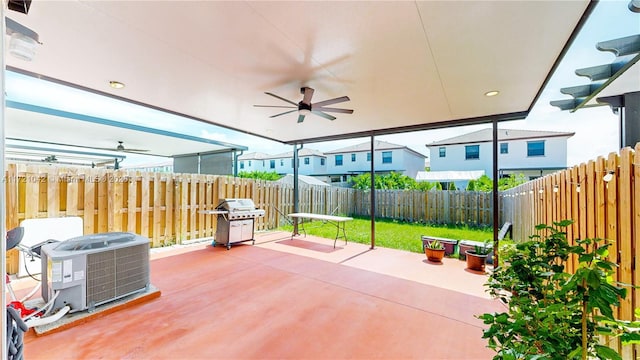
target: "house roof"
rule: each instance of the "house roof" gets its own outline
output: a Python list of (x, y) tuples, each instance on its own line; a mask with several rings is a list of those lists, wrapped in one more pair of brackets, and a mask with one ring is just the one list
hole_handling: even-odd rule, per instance
[(270, 157), (270, 155), (265, 153), (259, 152), (249, 152), (251, 153), (246, 153), (239, 156), (238, 155), (238, 160), (261, 160), (266, 159)]
[[(298, 151), (298, 155), (299, 157), (308, 156), (327, 157), (321, 151), (313, 149), (307, 148), (303, 148)], [(292, 158), (293, 156), (293, 151), (289, 151), (287, 152), (286, 152), (274, 155), (270, 155), (267, 157), (272, 158)]]
[[(289, 158), (293, 158), (293, 151), (286, 152), (277, 154), (268, 154), (260, 152), (253, 152), (244, 154), (238, 157), (239, 160), (263, 160), (268, 159)], [(298, 151), (298, 157), (309, 156), (326, 157), (321, 151), (313, 149), (307, 148), (303, 148)]]
[[(544, 131), (530, 130), (508, 129), (498, 129), (498, 141), (507, 141), (531, 139), (537, 139), (557, 137), (564, 137), (568, 138), (574, 136), (575, 132), (564, 132)], [(493, 141), (493, 133), (491, 128), (489, 128), (438, 141), (436, 141), (426, 145), (427, 147), (465, 144), (491, 142)]]
[[(300, 182), (310, 185), (326, 186), (330, 186), (330, 185), (326, 183), (311, 176), (303, 175), (299, 174), (298, 177)], [(278, 180), (276, 182), (288, 184), (293, 184), (293, 175), (291, 174), (286, 174), (285, 176)]]
[[(426, 158), (426, 156), (415, 151), (403, 145), (400, 145), (378, 140), (376, 140), (374, 144), (374, 151), (390, 150), (399, 149), (403, 149), (412, 153), (417, 156), (422, 158)], [(357, 152), (370, 152), (371, 148), (371, 143), (369, 142), (359, 144), (324, 152), (327, 154), (352, 153)]]
[[(28, 62), (7, 55), (7, 69), (43, 81), (58, 83), (182, 116), (185, 124), (196, 120), (290, 144), (393, 133), (525, 118), (597, 3), (589, 0), (570, 1), (416, 1), (39, 1), (33, 3), (28, 14), (7, 11), (7, 16), (40, 35), (34, 60)], [(296, 110), (302, 85), (315, 88), (312, 103), (347, 95), (351, 100), (331, 106), (354, 110), (353, 114), (338, 113), (333, 122), (312, 114), (299, 124), (296, 112), (271, 118), (283, 109), (261, 108), (253, 105), (288, 106), (292, 104), (264, 93), (268, 92), (291, 101)], [(67, 125), (68, 131), (80, 135), (69, 144), (88, 138), (97, 143), (103, 141), (102, 133), (84, 129), (80, 121), (77, 126)], [(162, 147), (162, 141), (136, 144), (141, 148)], [(55, 127), (55, 120), (38, 128), (42, 134)], [(112, 89), (109, 80), (124, 82), (125, 88)], [(500, 95), (488, 98), (484, 93), (499, 89)]]

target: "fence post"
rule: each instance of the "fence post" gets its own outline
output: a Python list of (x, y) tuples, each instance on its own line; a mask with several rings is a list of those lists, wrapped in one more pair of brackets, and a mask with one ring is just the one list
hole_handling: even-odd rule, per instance
[(443, 219), (444, 223), (450, 223), (450, 191), (448, 190), (443, 190)]

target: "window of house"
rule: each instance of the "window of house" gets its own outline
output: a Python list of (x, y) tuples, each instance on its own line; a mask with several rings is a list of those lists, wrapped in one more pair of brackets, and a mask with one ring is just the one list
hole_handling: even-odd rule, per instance
[(367, 152), (366, 161), (369, 162), (371, 161), (371, 152)]
[(543, 141), (530, 141), (528, 142), (527, 143), (527, 156), (544, 156), (545, 154), (545, 142)]
[(275, 169), (275, 160), (270, 160), (270, 167), (271, 169)]
[(320, 161), (320, 165), (323, 166), (325, 165), (325, 158), (321, 158)]
[(354, 153), (355, 154), (351, 154), (351, 161), (354, 162), (356, 161), (356, 154)]
[(465, 159), (479, 159), (479, 145), (467, 145), (469, 146), (465, 146)]
[(244, 169), (244, 162), (242, 161), (240, 161), (240, 169)]
[(439, 157), (446, 157), (446, 147), (439, 147)]
[(343, 155), (335, 155), (335, 166), (342, 166), (343, 164)]
[(309, 157), (305, 157), (304, 160), (304, 165), (309, 165), (310, 163), (310, 159)]
[(386, 152), (382, 152), (382, 163), (384, 164), (388, 164), (392, 163), (392, 152), (390, 151), (384, 151)]
[(500, 143), (500, 154), (508, 154), (508, 143)]

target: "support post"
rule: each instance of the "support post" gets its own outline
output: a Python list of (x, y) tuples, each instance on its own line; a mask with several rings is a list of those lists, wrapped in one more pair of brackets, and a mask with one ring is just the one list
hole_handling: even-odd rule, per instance
[[(5, 51), (0, 57), (0, 69), (2, 69), (0, 76), (0, 99), (1, 103), (0, 120), (0, 168), (2, 172), (2, 177), (5, 181), (6, 168), (5, 159), (5, 110), (6, 106), (5, 91)], [(2, 196), (0, 196), (0, 235), (3, 237), (0, 240), (0, 266), (5, 273), (7, 268), (6, 257), (6, 212), (6, 188), (4, 180), (3, 185), (1, 190)], [(3, 314), (0, 321), (0, 327), (2, 335), (0, 341), (0, 359), (8, 359), (8, 345), (5, 332), (7, 328), (7, 320), (6, 311), (7, 301), (6, 297), (7, 285), (4, 278), (1, 280), (2, 288), (0, 305), (3, 310)], [(4, 3), (3, 1), (0, 12), (2, 37), (0, 41), (1, 49), (5, 49), (6, 35), (5, 37), (6, 28)]]
[(376, 200), (375, 192), (376, 194), (375, 185), (375, 136), (372, 131), (370, 149), (371, 153), (371, 167), (370, 165), (371, 177), (370, 204), (370, 208), (371, 220), (370, 218), (371, 226), (371, 244), (370, 249), (375, 249), (375, 226)]
[(498, 123), (497, 118), (493, 118), (493, 135), (492, 139), (493, 159), (492, 178), (493, 176), (493, 193), (492, 191), (493, 199), (492, 198), (493, 206), (493, 264), (494, 268), (497, 267), (498, 261), (498, 253), (499, 241), (498, 237), (499, 231), (499, 203), (498, 180)]
[(625, 141), (624, 145), (633, 148), (635, 147), (636, 143), (640, 142), (640, 92), (624, 93), (624, 141)]
[(235, 151), (234, 149), (233, 154), (233, 175), (234, 177), (238, 177), (238, 158), (245, 152), (243, 151)]
[(620, 144), (620, 148), (627, 147), (635, 147), (636, 143), (640, 142), (640, 92), (632, 92), (621, 95), (617, 95), (597, 98), (597, 102), (601, 103), (605, 103), (609, 105), (614, 113), (619, 115), (619, 122), (620, 130), (619, 134)]
[[(299, 175), (298, 171), (299, 159), (298, 153), (299, 149), (302, 149), (303, 145), (301, 144), (299, 148), (297, 143), (295, 144), (293, 150), (293, 175), (294, 197), (294, 213), (299, 213)], [(294, 217), (293, 222), (293, 234), (299, 234), (298, 229), (298, 217)]]

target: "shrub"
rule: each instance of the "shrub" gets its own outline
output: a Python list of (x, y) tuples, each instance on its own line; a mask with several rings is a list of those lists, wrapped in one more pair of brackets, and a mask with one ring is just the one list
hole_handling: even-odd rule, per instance
[(250, 172), (242, 171), (238, 173), (238, 177), (243, 178), (249, 178), (261, 180), (274, 181), (279, 180), (282, 176), (278, 174), (274, 171), (273, 172), (259, 171), (252, 171)]
[[(478, 317), (491, 327), (484, 331), (483, 336), (497, 353), (494, 359), (574, 359), (578, 358), (621, 359), (620, 355), (614, 350), (598, 343), (597, 335), (622, 336), (623, 342), (634, 342), (638, 340), (637, 330), (630, 330), (628, 324), (615, 319), (612, 310), (626, 295), (626, 289), (614, 284), (610, 279), (616, 264), (607, 260), (609, 244), (597, 239), (577, 240), (577, 245), (569, 245), (563, 230), (572, 221), (562, 221), (551, 226), (539, 225), (535, 228), (548, 234), (544, 236), (533, 235), (529, 241), (516, 245), (515, 250), (506, 252), (504, 260), (507, 265), (496, 268), (487, 283), (490, 293), (508, 303), (508, 311), (503, 313), (483, 314)], [(573, 274), (565, 272), (565, 263), (572, 257), (577, 258), (579, 265)]]
[[(408, 176), (396, 172), (392, 172), (384, 175), (375, 175), (374, 180), (376, 189), (389, 190), (420, 190), (424, 191), (432, 189), (436, 187), (436, 183), (422, 182), (418, 182), (414, 179)], [(350, 181), (353, 188), (361, 190), (368, 190), (371, 186), (371, 179), (370, 172), (353, 177)]]

